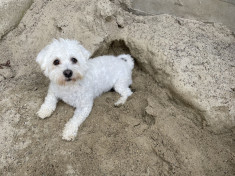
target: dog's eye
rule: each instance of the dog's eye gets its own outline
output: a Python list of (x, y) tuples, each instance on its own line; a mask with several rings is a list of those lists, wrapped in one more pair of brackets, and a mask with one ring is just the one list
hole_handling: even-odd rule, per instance
[(54, 60), (53, 64), (55, 65), (59, 65), (60, 63), (61, 62), (57, 59), (55, 60)]
[(71, 58), (71, 60), (74, 64), (77, 63), (77, 59), (75, 58)]

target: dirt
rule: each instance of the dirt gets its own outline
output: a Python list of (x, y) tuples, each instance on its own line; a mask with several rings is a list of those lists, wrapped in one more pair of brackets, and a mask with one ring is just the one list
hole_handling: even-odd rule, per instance
[[(0, 68), (0, 126), (0, 175), (28, 175), (32, 176), (51, 175), (144, 175), (177, 175), (181, 176), (196, 175), (209, 175), (213, 176), (234, 175), (235, 167), (234, 129), (222, 134), (215, 134), (209, 131), (203, 123), (202, 117), (193, 109), (182, 102), (173, 95), (142, 68), (141, 63), (136, 62), (133, 74), (133, 83), (131, 87), (134, 93), (123, 106), (115, 107), (114, 103), (119, 97), (118, 93), (111, 91), (106, 93), (96, 99), (91, 114), (81, 126), (75, 141), (71, 142), (64, 141), (61, 136), (64, 125), (72, 116), (74, 109), (60, 101), (56, 110), (51, 117), (42, 120), (37, 117), (36, 113), (42, 103), (47, 92), (49, 81), (42, 73), (34, 60), (39, 49), (38, 43), (30, 45), (31, 39), (24, 43), (24, 37), (39, 33), (36, 29), (26, 26), (23, 31), (22, 23), (17, 29), (0, 41), (0, 64), (4, 64), (11, 58), (10, 65)], [(97, 46), (93, 56), (108, 54), (130, 53), (128, 47), (122, 42), (116, 42), (102, 50)], [(38, 8), (39, 0), (32, 8)], [(45, 34), (46, 41), (49, 35)], [(34, 19), (39, 15), (35, 13)], [(85, 43), (92, 40), (88, 38)]]

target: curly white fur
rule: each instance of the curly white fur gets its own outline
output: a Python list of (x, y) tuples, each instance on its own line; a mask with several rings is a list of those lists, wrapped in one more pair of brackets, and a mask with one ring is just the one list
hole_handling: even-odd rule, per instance
[[(129, 87), (132, 82), (132, 78), (131, 77), (134, 64), (133, 60), (130, 55), (108, 56), (101, 56), (93, 59), (89, 59), (91, 54), (78, 42), (74, 40), (64, 39), (55, 40), (55, 38), (52, 43), (45, 47), (38, 55), (36, 60), (40, 65), (44, 73), (51, 80), (47, 96), (39, 111), (37, 113), (40, 118), (44, 118), (49, 117), (56, 108), (57, 101), (60, 99), (72, 106), (76, 108), (74, 115), (66, 124), (63, 133), (63, 139), (68, 140), (74, 140), (77, 134), (78, 128), (81, 124), (89, 115), (92, 109), (94, 98), (108, 91), (112, 88), (122, 96), (119, 99), (115, 104), (116, 105), (124, 104), (127, 99), (132, 93)], [(63, 73), (64, 71), (69, 69), (73, 72), (71, 78), (67, 78)], [(58, 65), (53, 64), (54, 60), (60, 60)], [(77, 63), (72, 62), (72, 58), (76, 58)]]

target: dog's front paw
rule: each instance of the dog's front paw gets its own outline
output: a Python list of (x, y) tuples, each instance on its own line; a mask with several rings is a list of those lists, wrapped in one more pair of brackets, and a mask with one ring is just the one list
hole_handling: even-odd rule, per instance
[(52, 114), (53, 110), (53, 109), (48, 108), (44, 107), (41, 107), (39, 111), (37, 113), (38, 116), (43, 119), (50, 116)]
[(72, 124), (69, 122), (68, 122), (65, 127), (63, 133), (62, 139), (69, 141), (73, 141), (77, 135), (78, 127), (73, 124)]

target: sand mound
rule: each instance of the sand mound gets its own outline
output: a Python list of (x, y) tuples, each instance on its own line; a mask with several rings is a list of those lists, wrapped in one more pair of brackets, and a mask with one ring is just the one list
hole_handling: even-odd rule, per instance
[[(1, 160), (0, 175), (150, 175), (232, 175), (234, 171), (234, 151), (233, 144), (234, 108), (235, 66), (234, 59), (235, 43), (234, 36), (226, 27), (217, 24), (214, 26), (196, 21), (182, 19), (167, 15), (153, 16), (139, 16), (132, 14), (126, 1), (115, 2), (106, 0), (96, 1), (92, 0), (56, 1), (42, 1), (36, 0), (27, 11), (18, 26), (8, 33), (4, 35), (0, 42), (0, 64), (5, 63), (10, 59), (10, 64), (0, 67), (0, 90), (1, 94), (0, 105), (1, 124), (0, 135), (0, 152)], [(109, 92), (96, 99), (92, 113), (80, 128), (75, 142), (66, 142), (61, 139), (62, 130), (65, 124), (73, 114), (73, 109), (64, 103), (60, 102), (54, 114), (49, 119), (41, 120), (35, 115), (47, 92), (48, 80), (44, 77), (35, 61), (36, 54), (53, 38), (60, 37), (77, 39), (95, 55), (130, 53), (135, 59), (135, 64), (132, 89), (134, 93), (123, 107), (114, 108), (114, 103), (120, 96), (114, 92)]]

